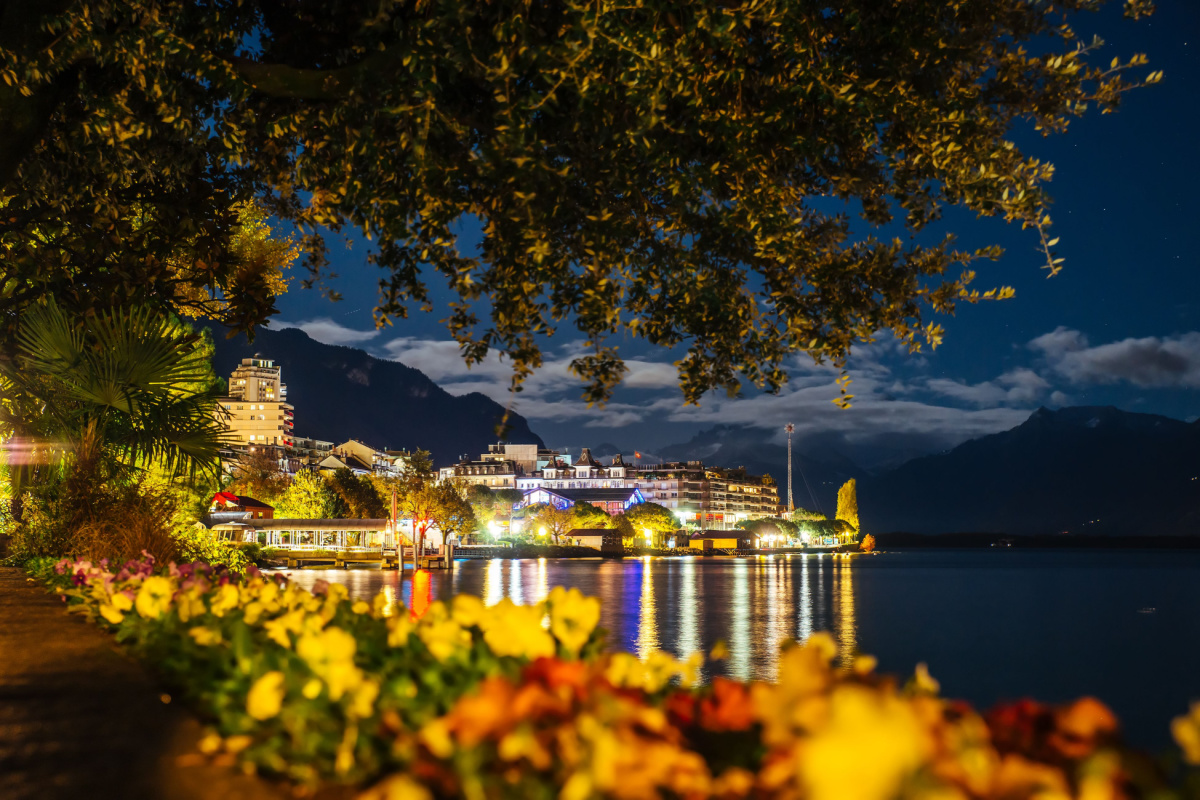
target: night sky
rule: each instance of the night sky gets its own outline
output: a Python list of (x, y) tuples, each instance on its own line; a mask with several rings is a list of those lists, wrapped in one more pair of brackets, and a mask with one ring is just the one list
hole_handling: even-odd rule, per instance
[[(1013, 427), (1039, 406), (1106, 405), (1192, 420), (1200, 413), (1200, 237), (1200, 173), (1196, 133), (1200, 112), (1200, 5), (1192, 0), (1162, 0), (1154, 17), (1136, 22), (1123, 19), (1117, 2), (1101, 14), (1079, 17), (1071, 22), (1085, 38), (1096, 32), (1106, 41), (1100, 60), (1143, 52), (1150, 57), (1145, 72), (1164, 70), (1163, 83), (1126, 94), (1119, 113), (1075, 120), (1067, 134), (1046, 139), (1028, 130), (1012, 134), (1026, 152), (1055, 164), (1053, 219), (1065, 271), (1047, 280), (1033, 233), (950, 209), (936, 232), (954, 230), (963, 248), (998, 242), (1007, 249), (999, 263), (979, 262), (977, 286), (1013, 285), (1018, 295), (1007, 302), (961, 307), (957, 316), (940, 318), (947, 340), (935, 353), (907, 354), (886, 339), (856, 351), (850, 362), (854, 407), (844, 411), (833, 406), (835, 373), (798, 356), (790, 385), (777, 397), (746, 387), (742, 399), (710, 396), (698, 407), (684, 407), (671, 362), (677, 355), (629, 340), (619, 346), (632, 367), (626, 385), (606, 408), (586, 408), (576, 379), (565, 371), (579, 340), (568, 327), (546, 343), (546, 365), (513, 404), (550, 445), (575, 447), (606, 442), (650, 452), (717, 424), (747, 425), (780, 432), (785, 422), (794, 422), (802, 435), (835, 447), (839, 440), (867, 468), (902, 456), (949, 447), (967, 438)], [(445, 312), (419, 313), (380, 332), (371, 325), (379, 272), (364, 262), (368, 244), (360, 240), (331, 259), (340, 277), (330, 282), (345, 298), (338, 304), (297, 286), (279, 302), (281, 313), (271, 327), (301, 327), (323, 342), (356, 346), (420, 369), (455, 394), (479, 390), (507, 404), (508, 367), (496, 361), (468, 371), (440, 322)], [(478, 238), (466, 224), (463, 239)]]

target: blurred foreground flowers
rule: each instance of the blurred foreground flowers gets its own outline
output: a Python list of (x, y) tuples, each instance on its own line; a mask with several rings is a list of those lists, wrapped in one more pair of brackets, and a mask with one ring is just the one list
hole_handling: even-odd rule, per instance
[[(860, 656), (850, 668), (834, 669), (835, 642), (825, 633), (783, 649), (776, 683), (716, 680), (696, 687), (700, 655), (681, 661), (661, 652), (642, 660), (628, 654), (603, 652), (597, 600), (557, 586), (543, 603), (523, 607), (506, 600), (489, 607), (470, 595), (428, 605), (419, 615), (381, 595), (372, 602), (352, 601), (341, 585), (320, 585), (313, 593), (255, 571), (237, 577), (203, 564), (170, 565), (163, 571), (148, 558), (111, 571), (107, 565), (63, 560), (42, 575), (87, 614), (148, 660), (214, 727), (201, 749), (214, 757), (309, 784), (332, 781), (361, 786), (369, 800), (436, 798), (794, 798), (806, 800), (973, 799), (1105, 800), (1200, 797), (1195, 774), (1175, 759), (1158, 763), (1120, 746), (1116, 719), (1102, 703), (1088, 697), (1059, 708), (1024, 700), (980, 715), (964, 704), (943, 699), (923, 665), (906, 684), (874, 672), (874, 659)], [(1200, 763), (1200, 704), (1171, 725), (1187, 764)]]

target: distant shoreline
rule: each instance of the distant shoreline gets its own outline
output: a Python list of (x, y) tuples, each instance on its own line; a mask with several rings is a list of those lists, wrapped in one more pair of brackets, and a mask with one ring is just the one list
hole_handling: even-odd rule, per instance
[[(991, 548), (995, 544), (997, 549), (1019, 548), (1035, 549), (1153, 549), (1200, 550), (1200, 533), (1193, 536), (1122, 536), (1045, 534), (1037, 535), (1011, 535), (995, 533), (966, 533), (924, 534), (905, 532), (875, 534), (878, 549), (933, 548)], [(1001, 542), (1011, 543), (1005, 548)]]

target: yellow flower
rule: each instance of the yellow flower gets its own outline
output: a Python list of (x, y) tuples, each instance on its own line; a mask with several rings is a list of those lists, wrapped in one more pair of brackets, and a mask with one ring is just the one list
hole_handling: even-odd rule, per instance
[(176, 611), (181, 621), (186, 623), (192, 618), (203, 615), (207, 610), (201, 593), (197, 588), (193, 587), (179, 594), (176, 600)]
[(371, 605), (362, 600), (358, 600), (351, 606), (351, 612), (357, 615), (366, 615), (371, 613)]
[(356, 649), (356, 641), (352, 635), (342, 629), (334, 627), (318, 633), (304, 633), (296, 643), (296, 652), (320, 678), (324, 680), (329, 689), (330, 698), (336, 701), (347, 691), (357, 688), (362, 681), (362, 673), (354, 664), (353, 659)]
[(410, 635), (416, 626), (407, 615), (398, 615), (387, 618), (388, 637), (387, 642), (389, 647), (402, 647), (407, 643)]
[(280, 671), (270, 671), (258, 678), (251, 688), (247, 696), (246, 711), (252, 717), (260, 721), (269, 719), (275, 716), (280, 712), (285, 693), (285, 675)]
[(553, 656), (555, 652), (554, 640), (542, 626), (544, 611), (540, 604), (535, 606), (520, 606), (506, 598), (490, 608), (480, 623), (484, 631), (484, 640), (493, 653), (499, 656), (524, 657), (530, 659)]
[(349, 594), (348, 590), (343, 584), (330, 584), (326, 592), (324, 601), (320, 608), (320, 616), (326, 623), (332, 620), (336, 613), (339, 605), (348, 598)]
[(314, 699), (319, 696), (323, 685), (319, 679), (314, 678), (307, 681), (302, 690), (302, 695), (307, 699)]
[(549, 595), (550, 617), (550, 631), (558, 641), (573, 655), (577, 655), (590, 637), (600, 620), (600, 603), (597, 598), (584, 596), (578, 589), (573, 587), (568, 590), (561, 586), (556, 586)]
[(923, 662), (917, 664), (914, 672), (913, 685), (917, 692), (922, 693), (936, 695), (940, 689), (940, 683), (930, 675), (927, 665)]
[(380, 688), (376, 681), (367, 680), (362, 683), (353, 693), (348, 711), (349, 716), (361, 718), (369, 717), (373, 713), (375, 701), (378, 697)]
[(437, 601), (430, 605), (417, 626), (417, 635), (438, 661), (444, 661), (457, 651), (469, 646), (471, 642), (471, 635), (449, 616), (444, 603)]
[(383, 592), (379, 592), (373, 599), (372, 604), (372, 615), (377, 619), (381, 619), (389, 616), (393, 609), (393, 604), (391, 604), (387, 595)]
[(133, 606), (133, 602), (125, 593), (119, 593), (112, 595), (109, 602), (114, 608), (120, 611), (129, 611)]
[(407, 775), (400, 774), (388, 778), (360, 796), (360, 800), (432, 800), (433, 796), (430, 791)]
[(448, 724), (444, 717), (432, 719), (423, 726), (418, 733), (418, 740), (426, 746), (436, 758), (447, 759), (453, 754), (454, 746)]
[(889, 800), (897, 795), (904, 780), (918, 769), (932, 753), (933, 743), (910, 703), (888, 691), (877, 691), (854, 685), (841, 685), (830, 696), (829, 717), (826, 725), (815, 732), (799, 752), (795, 763), (810, 800)]
[(244, 608), (244, 620), (247, 625), (255, 625), (266, 610), (264, 604), (256, 600), (246, 604)]
[(1193, 765), (1200, 765), (1200, 703), (1193, 703), (1188, 714), (1174, 719), (1171, 724), (1171, 730), (1173, 737), (1182, 750), (1186, 762)]
[(222, 617), (229, 611), (237, 607), (240, 600), (238, 589), (234, 584), (225, 584), (217, 588), (210, 605), (210, 609), (213, 614), (218, 617)]
[(464, 628), (479, 625), (486, 612), (486, 608), (482, 600), (478, 597), (466, 594), (455, 596), (452, 602), (451, 618)]
[(198, 646), (215, 646), (223, 641), (221, 632), (204, 626), (197, 626), (189, 629), (189, 634)]
[(283, 647), (289, 648), (293, 645), (288, 633), (294, 633), (299, 634), (304, 629), (305, 613), (304, 609), (296, 609), (277, 618), (266, 622), (262, 626), (269, 638)]
[(136, 598), (135, 605), (138, 614), (145, 618), (156, 619), (170, 608), (174, 587), (172, 581), (162, 576), (151, 576), (144, 580)]
[(111, 603), (104, 603), (99, 608), (99, 612), (104, 619), (115, 625), (120, 623), (124, 618), (124, 614)]
[(676, 675), (685, 676), (695, 668), (691, 665), (680, 663), (667, 653), (660, 651), (652, 651), (643, 662), (629, 653), (617, 653), (612, 656), (605, 673), (606, 677), (614, 686), (639, 689), (652, 693), (662, 690)]

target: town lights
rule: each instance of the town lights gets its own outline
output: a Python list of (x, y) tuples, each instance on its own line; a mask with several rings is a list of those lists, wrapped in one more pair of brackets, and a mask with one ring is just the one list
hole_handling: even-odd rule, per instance
[(547, 529), (543, 526), (538, 528), (538, 535), (541, 537), (545, 537), (547, 534)]
[(501, 527), (497, 521), (492, 520), (487, 523), (487, 527), (493, 538), (498, 538), (500, 531)]

